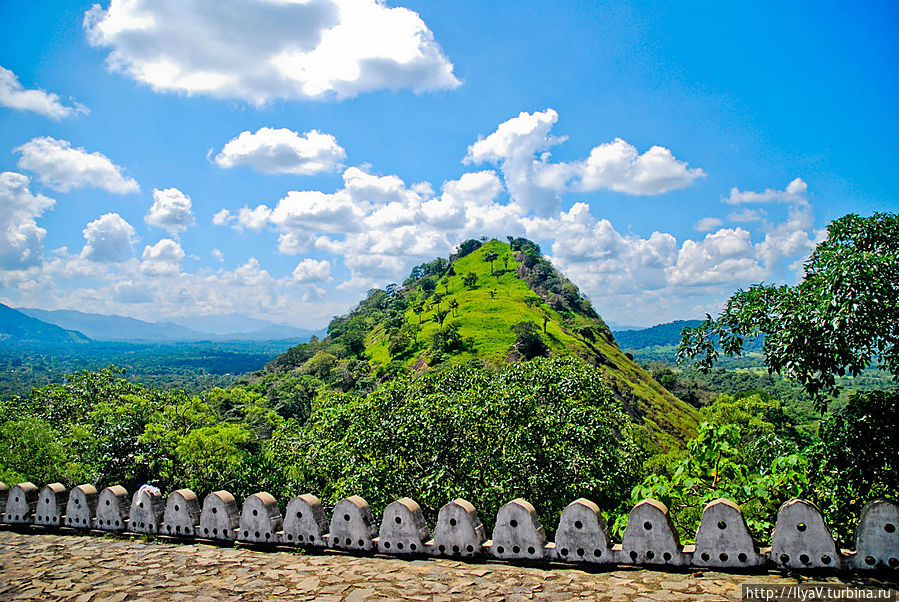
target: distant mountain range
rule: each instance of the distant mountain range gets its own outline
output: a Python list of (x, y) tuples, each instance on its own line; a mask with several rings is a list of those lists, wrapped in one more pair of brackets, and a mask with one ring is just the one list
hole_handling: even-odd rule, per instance
[(676, 346), (680, 341), (682, 329), (686, 327), (694, 327), (700, 324), (701, 320), (679, 320), (642, 329), (628, 329), (624, 328), (613, 330), (613, 335), (621, 349), (641, 349), (649, 347)]
[(240, 340), (244, 341), (307, 340), (314, 335), (324, 336), (324, 332), (309, 330), (235, 314), (220, 316), (201, 316), (171, 319), (158, 322), (151, 322), (120, 316), (96, 314), (70, 310), (45, 310), (30, 308), (13, 309), (0, 304), (7, 317), (0, 328), (0, 338), (13, 341), (58, 342), (86, 341), (90, 340), (108, 342), (152, 342), (169, 343), (176, 342)]
[(61, 328), (57, 325), (47, 323), (29, 316), (5, 305), (0, 304), (0, 342), (47, 343), (85, 343), (91, 340), (79, 331)]
[[(672, 322), (661, 324), (648, 328), (633, 330), (622, 329), (613, 331), (613, 335), (622, 350), (640, 350), (659, 347), (676, 347), (680, 342), (682, 330), (687, 327), (693, 328), (701, 324), (702, 320), (678, 320)], [(760, 351), (763, 346), (764, 338), (760, 337), (747, 339), (744, 344), (743, 352), (753, 352)]]

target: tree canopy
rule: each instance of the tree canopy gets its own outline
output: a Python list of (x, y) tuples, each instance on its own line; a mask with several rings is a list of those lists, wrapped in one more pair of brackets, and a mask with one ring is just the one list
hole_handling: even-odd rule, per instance
[(710, 316), (697, 327), (684, 329), (678, 352), (679, 361), (696, 358), (699, 370), (708, 371), (717, 359), (719, 347), (728, 356), (739, 355), (747, 339), (764, 336), (763, 351), (769, 370), (797, 380), (815, 400), (819, 409), (826, 407), (827, 397), (839, 392), (837, 377), (848, 374), (856, 376), (873, 363), (899, 378), (899, 214), (878, 213), (866, 218), (851, 214), (837, 219), (828, 226), (826, 239), (818, 245), (805, 265), (803, 279), (795, 286), (758, 284), (734, 293), (717, 319)]

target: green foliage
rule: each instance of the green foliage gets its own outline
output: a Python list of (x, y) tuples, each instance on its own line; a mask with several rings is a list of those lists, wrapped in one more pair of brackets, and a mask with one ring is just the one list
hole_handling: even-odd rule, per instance
[(540, 329), (533, 322), (527, 321), (521, 321), (510, 327), (517, 337), (515, 342), (515, 346), (524, 359), (529, 359), (540, 356), (546, 355), (548, 349), (540, 333)]
[(472, 344), (471, 341), (464, 340), (460, 333), (460, 328), (458, 322), (450, 322), (445, 326), (434, 332), (431, 336), (431, 347), (443, 353), (457, 353), (470, 348)]
[(473, 272), (468, 272), (463, 278), (463, 282), (464, 286), (468, 288), (469, 290), (473, 290), (477, 285), (478, 275)]
[(219, 489), (229, 480), (233, 480), (233, 476), (247, 459), (248, 453), (245, 447), (252, 437), (251, 433), (241, 425), (223, 423), (192, 429), (179, 439), (174, 449), (179, 473), (171, 476), (171, 481), (190, 488), (196, 492), (209, 492)]
[(835, 527), (841, 544), (849, 546), (862, 508), (865, 503), (878, 497), (896, 498), (899, 487), (899, 388), (888, 391), (871, 391), (853, 395), (846, 406), (823, 420), (820, 429), (820, 441), (810, 451), (818, 503), (831, 526)]
[(413, 342), (406, 332), (401, 330), (399, 331), (391, 337), (388, 346), (388, 350), (392, 358), (393, 357), (397, 357), (402, 355)]
[(610, 394), (599, 371), (572, 357), (513, 364), (497, 372), (472, 364), (427, 374), (413, 380), (404, 375), (364, 397), (336, 394), (317, 400), (307, 425), (287, 424), (275, 433), (266, 455), (286, 468), (292, 489), (317, 491), (329, 504), (354, 493), (364, 496), (378, 511), (396, 498), (409, 495), (421, 504), (431, 521), (439, 507), (458, 496), (471, 500), (488, 522), (501, 505), (520, 495), (535, 504), (545, 525), (555, 525), (564, 506), (583, 495), (605, 507), (616, 506), (636, 480), (637, 452), (630, 434), (631, 422)]
[[(808, 463), (805, 457), (799, 454), (780, 455), (759, 470), (749, 466), (740, 461), (741, 428), (735, 424), (718, 424), (701, 423), (695, 438), (688, 442), (686, 451), (672, 463), (668, 474), (652, 474), (632, 490), (631, 502), (635, 503), (649, 497), (659, 500), (668, 506), (673, 521), (682, 535), (689, 539), (698, 528), (704, 505), (719, 498), (726, 498), (740, 504), (749, 527), (756, 539), (769, 538), (780, 505), (789, 498), (803, 495), (809, 490)], [(621, 530), (626, 522), (621, 519), (615, 524), (615, 530)]]
[(452, 258), (453, 259), (459, 259), (464, 257), (475, 251), (481, 247), (482, 243), (475, 239), (469, 239), (461, 243), (460, 243)]
[(61, 441), (50, 423), (38, 417), (29, 416), (14, 420), (10, 420), (0, 424), (0, 449), (4, 450), (0, 458), (0, 481), (11, 484), (30, 480), (40, 484), (54, 481), (62, 477), (67, 480), (80, 478), (76, 467), (69, 463), (65, 441)]
[(867, 219), (849, 214), (829, 224), (827, 239), (818, 245), (806, 265), (803, 281), (794, 286), (756, 285), (733, 295), (718, 319), (707, 318), (701, 325), (684, 331), (678, 353), (680, 359), (697, 358), (700, 369), (709, 369), (718, 356), (718, 346), (727, 356), (739, 355), (746, 339), (763, 335), (765, 361), (771, 371), (786, 375), (802, 384), (821, 410), (826, 407), (827, 397), (839, 391), (837, 377), (849, 374), (856, 376), (874, 362), (895, 377), (899, 377), (899, 215), (878, 213)]

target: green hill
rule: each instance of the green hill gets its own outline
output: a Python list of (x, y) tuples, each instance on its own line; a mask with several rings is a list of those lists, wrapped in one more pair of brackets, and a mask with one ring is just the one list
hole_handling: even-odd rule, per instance
[(407, 369), (418, 372), (446, 365), (477, 361), (496, 366), (538, 355), (575, 355), (603, 370), (616, 397), (622, 401), (627, 412), (643, 423), (662, 447), (675, 445), (693, 433), (697, 419), (696, 410), (673, 396), (620, 350), (606, 325), (577, 287), (541, 256), (539, 247), (529, 240), (509, 238), (511, 242), (467, 240), (453, 256), (417, 266), (402, 285), (390, 285), (384, 290), (375, 289), (350, 313), (331, 321), (326, 339), (295, 347), (268, 365), (270, 373), (283, 375), (291, 373), (318, 374), (325, 369), (333, 381), (335, 372), (354, 382), (383, 379)]
[(0, 343), (80, 343), (91, 341), (79, 331), (67, 330), (32, 317), (0, 303)]
[(642, 349), (647, 347), (670, 346), (675, 346), (679, 343), (682, 329), (686, 327), (694, 327), (700, 325), (702, 320), (679, 320), (642, 329), (621, 331), (614, 331), (613, 334), (617, 342), (622, 349)]

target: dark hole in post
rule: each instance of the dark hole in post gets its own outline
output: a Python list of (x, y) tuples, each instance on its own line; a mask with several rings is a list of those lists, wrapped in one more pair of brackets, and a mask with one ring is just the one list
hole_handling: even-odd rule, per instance
[(886, 525), (885, 523), (884, 529), (887, 533), (891, 533), (895, 532), (895, 525), (891, 523), (887, 523)]
[(805, 532), (807, 528), (807, 525), (804, 523), (798, 523), (797, 526), (797, 530), (801, 532)]
[(581, 521), (576, 521), (575, 523), (575, 527), (576, 529), (580, 529), (584, 526), (583, 525)]
[(518, 525), (517, 520), (514, 519), (510, 521), (510, 525), (512, 528), (516, 528)]
[(825, 554), (821, 556), (821, 560), (823, 564), (827, 564), (828, 565), (830, 564), (832, 560), (830, 556)]
[(451, 526), (455, 527), (457, 525), (457, 521), (455, 518), (451, 518), (449, 522)]
[(646, 521), (643, 526), (645, 530), (651, 530), (652, 528), (652, 523), (648, 521)]
[(651, 550), (646, 552), (646, 558), (651, 560), (654, 559), (655, 555), (653, 551), (652, 552)]

